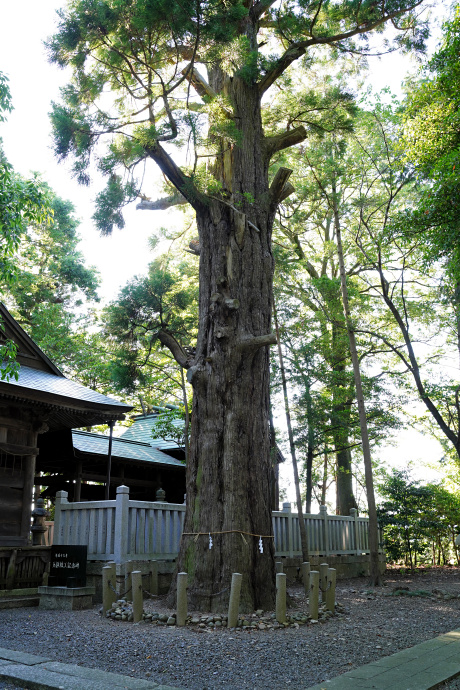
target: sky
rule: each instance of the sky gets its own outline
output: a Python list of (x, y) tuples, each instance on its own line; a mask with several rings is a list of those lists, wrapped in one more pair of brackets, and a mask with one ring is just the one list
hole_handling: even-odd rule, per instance
[[(93, 202), (99, 183), (88, 188), (79, 186), (65, 164), (59, 164), (53, 155), (49, 117), (50, 102), (59, 100), (59, 88), (68, 82), (70, 74), (47, 62), (43, 41), (54, 32), (56, 25), (56, 11), (63, 3), (59, 0), (22, 0), (16, 3), (0, 0), (1, 10), (0, 39), (0, 69), (9, 77), (14, 109), (6, 123), (0, 126), (6, 156), (17, 172), (27, 175), (32, 171), (39, 171), (56, 193), (72, 202), (81, 221), (80, 232), (82, 239), (80, 247), (88, 264), (96, 266), (102, 277), (101, 296), (104, 302), (115, 298), (120, 288), (133, 277), (144, 273), (152, 256), (149, 252), (148, 238), (162, 226), (171, 228), (176, 224), (180, 227), (181, 215), (174, 211), (156, 212), (136, 211), (134, 203), (125, 213), (126, 227), (122, 230), (115, 230), (111, 237), (100, 237), (92, 224)], [(381, 450), (380, 455), (400, 467), (410, 461), (433, 460), (442, 456), (441, 447), (436, 441), (407, 429), (398, 435), (397, 447), (388, 446)], [(401, 96), (401, 83), (408, 70), (416, 70), (416, 63), (398, 53), (380, 58), (370, 58), (371, 75), (368, 82), (376, 92), (388, 85), (397, 96)], [(440, 20), (442, 3), (436, 3), (435, 17)], [(282, 470), (286, 476), (283, 482), (288, 483), (291, 470), (286, 467)], [(434, 39), (430, 44), (432, 50), (435, 43)], [(290, 501), (293, 492), (289, 489)]]
[(103, 183), (97, 180), (95, 187), (82, 187), (71, 177), (69, 166), (58, 162), (53, 153), (49, 116), (51, 101), (59, 101), (59, 89), (69, 81), (69, 72), (48, 63), (43, 41), (54, 32), (56, 25), (56, 11), (63, 2), (59, 0), (22, 0), (19, 4), (0, 0), (1, 8), (0, 43), (0, 70), (9, 76), (14, 110), (0, 130), (6, 156), (17, 172), (28, 175), (30, 171), (38, 171), (58, 195), (73, 202), (81, 225), (79, 231), (83, 239), (79, 248), (84, 254), (88, 263), (97, 267), (102, 277), (101, 298), (111, 300), (125, 283), (136, 274), (143, 274), (150, 260), (148, 239), (160, 226), (170, 226), (174, 222), (180, 223), (180, 216), (173, 213), (136, 211), (134, 203), (125, 213), (126, 227), (121, 231), (116, 229), (111, 237), (100, 237), (92, 223), (93, 199)]

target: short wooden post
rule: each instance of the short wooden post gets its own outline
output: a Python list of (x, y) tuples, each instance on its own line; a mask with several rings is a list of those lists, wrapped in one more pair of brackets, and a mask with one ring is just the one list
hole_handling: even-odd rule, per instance
[(180, 572), (177, 576), (177, 601), (176, 624), (178, 626), (184, 626), (186, 622), (187, 614), (187, 594), (188, 574), (185, 572)]
[(113, 593), (111, 589), (111, 585), (113, 586), (112, 578), (113, 576), (113, 570), (111, 566), (104, 566), (102, 569), (102, 614), (104, 617), (111, 608), (114, 600)]
[(328, 583), (328, 569), (329, 567), (327, 563), (322, 563), (319, 570), (320, 576), (320, 582), (319, 584), (322, 596), (322, 601), (325, 602), (326, 598), (326, 594)]
[(228, 613), (228, 619), (227, 624), (228, 628), (233, 628), (237, 626), (239, 608), (241, 587), (242, 581), (242, 574), (237, 573), (233, 573), (232, 575), (230, 596), (229, 600)]
[(138, 623), (142, 620), (143, 610), (143, 603), (142, 580), (142, 575), (141, 571), (134, 571), (131, 573), (132, 585), (132, 592), (133, 596), (132, 599), (133, 621), (134, 623)]
[(150, 593), (153, 595), (159, 595), (158, 578), (158, 561), (155, 560), (150, 562)]
[(286, 622), (286, 574), (282, 573), (276, 573), (276, 620), (281, 624)]
[(332, 612), (336, 611), (335, 610), (335, 600), (336, 578), (336, 569), (332, 568), (328, 568), (328, 587), (326, 593), (326, 609)]
[(135, 567), (134, 562), (130, 560), (126, 563), (125, 568), (124, 586), (125, 598), (130, 600), (130, 591), (132, 588), (132, 573)]
[(283, 562), (279, 561), (278, 561), (276, 562), (275, 563), (276, 569), (276, 573), (283, 573)]
[(302, 577), (302, 581), (304, 586), (305, 594), (308, 595), (310, 583), (310, 570), (311, 570), (309, 562), (303, 562), (301, 567)]
[(320, 575), (319, 571), (310, 571), (310, 584), (309, 607), (309, 615), (312, 620), (318, 620), (319, 610), (319, 579)]

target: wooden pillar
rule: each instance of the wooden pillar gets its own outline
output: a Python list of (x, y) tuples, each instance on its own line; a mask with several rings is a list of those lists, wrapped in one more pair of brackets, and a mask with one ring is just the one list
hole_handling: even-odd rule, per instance
[(34, 486), (35, 466), (35, 455), (23, 456), (24, 477), (23, 500), (23, 504), (21, 526), (21, 535), (25, 540), (26, 544), (30, 535), (32, 506)]
[(75, 482), (74, 499), (75, 502), (81, 502), (81, 494), (82, 472), (82, 461), (77, 459), (76, 468)]

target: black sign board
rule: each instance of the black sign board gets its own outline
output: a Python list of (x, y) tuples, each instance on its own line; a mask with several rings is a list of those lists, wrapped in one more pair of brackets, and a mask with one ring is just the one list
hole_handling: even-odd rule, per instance
[(53, 545), (51, 548), (51, 554), (50, 569), (48, 581), (48, 586), (86, 587), (87, 546), (63, 545)]

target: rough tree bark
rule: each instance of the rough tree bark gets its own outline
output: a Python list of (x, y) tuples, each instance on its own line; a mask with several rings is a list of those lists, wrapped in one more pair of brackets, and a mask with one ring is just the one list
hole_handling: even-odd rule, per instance
[[(222, 199), (208, 198), (195, 204), (200, 244), (199, 295), (199, 333), (196, 351), (191, 360), (176, 352), (187, 368), (187, 377), (194, 390), (189, 463), (187, 467), (187, 501), (185, 522), (177, 570), (189, 572), (189, 596), (192, 604), (203, 610), (222, 610), (228, 599), (232, 572), (243, 573), (241, 604), (243, 610), (270, 609), (274, 603), (274, 549), (270, 505), (269, 375), (268, 346), (277, 342), (271, 330), (272, 285), (274, 266), (271, 245), (271, 232), (277, 204), (284, 193), (289, 171), (281, 170), (268, 188), (268, 167), (271, 151), (263, 134), (259, 91), (239, 78), (227, 79), (216, 69), (211, 71), (211, 86), (224, 91), (232, 104), (240, 138), (239, 146), (224, 146), (215, 173), (223, 188)], [(257, 414), (248, 414), (248, 399)]]

